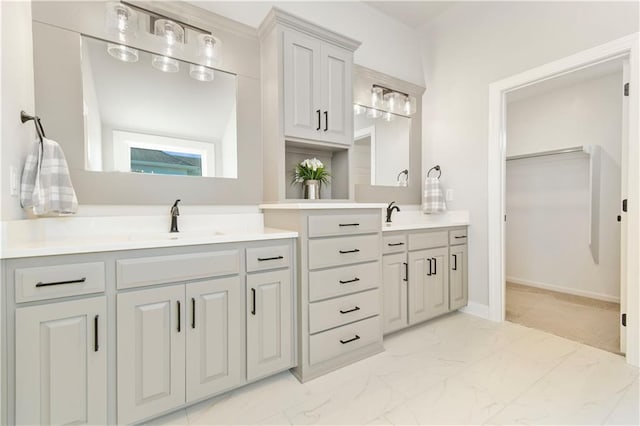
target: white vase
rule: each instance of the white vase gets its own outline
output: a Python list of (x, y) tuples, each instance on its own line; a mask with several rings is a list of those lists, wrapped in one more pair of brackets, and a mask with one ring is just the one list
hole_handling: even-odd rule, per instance
[(320, 199), (320, 180), (305, 180), (303, 184), (303, 191), (305, 199)]

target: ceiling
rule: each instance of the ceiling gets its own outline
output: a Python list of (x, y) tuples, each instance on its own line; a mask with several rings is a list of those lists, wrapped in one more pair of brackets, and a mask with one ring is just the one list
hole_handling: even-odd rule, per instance
[(427, 24), (449, 8), (458, 3), (454, 1), (363, 1), (368, 5), (378, 10), (388, 16), (399, 21), (412, 28), (416, 29)]

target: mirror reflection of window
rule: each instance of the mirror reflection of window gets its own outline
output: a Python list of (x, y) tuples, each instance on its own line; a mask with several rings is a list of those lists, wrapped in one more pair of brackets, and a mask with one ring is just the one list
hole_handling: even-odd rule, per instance
[(354, 109), (354, 144), (353, 148), (354, 164), (354, 179), (356, 184), (364, 184), (380, 186), (407, 186), (407, 180), (408, 174), (402, 172), (409, 169), (411, 118), (355, 104)]
[(236, 75), (208, 68), (214, 79), (199, 79), (190, 72), (191, 64), (179, 61), (179, 72), (164, 72), (152, 66), (152, 54), (138, 49), (138, 61), (124, 62), (108, 54), (106, 42), (82, 36), (82, 64), (85, 147), (87, 170), (237, 178)]

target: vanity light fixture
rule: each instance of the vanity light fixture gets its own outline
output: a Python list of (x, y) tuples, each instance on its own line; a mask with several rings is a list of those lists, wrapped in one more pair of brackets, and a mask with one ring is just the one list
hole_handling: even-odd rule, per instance
[[(184, 41), (184, 30), (179, 24), (167, 19), (157, 19), (154, 23), (154, 34), (164, 39), (166, 46), (166, 52), (169, 56), (173, 53), (175, 47), (185, 42)], [(179, 71), (179, 62), (175, 59), (166, 56), (158, 55), (152, 55), (152, 66), (164, 72), (174, 73)]]
[(138, 50), (131, 48), (127, 46), (118, 44), (108, 43), (107, 46), (107, 51), (109, 55), (115, 58), (124, 62), (138, 62)]
[(383, 107), (384, 100), (384, 96), (383, 89), (381, 86), (374, 85), (371, 90), (371, 105), (375, 108), (379, 108)]
[(414, 114), (416, 111), (416, 99), (408, 94), (391, 89), (380, 85), (374, 84), (371, 90), (372, 96), (372, 106), (376, 108), (381, 108), (393, 113), (400, 113), (408, 116)]
[(383, 116), (384, 120), (388, 122), (392, 121), (393, 120), (393, 116), (392, 112), (388, 111), (383, 114)]
[(208, 82), (214, 80), (214, 70), (210, 68), (206, 67), (202, 65), (197, 65), (191, 64), (189, 73), (190, 77), (200, 81)]
[(152, 66), (157, 69), (164, 72), (171, 73), (175, 73), (179, 71), (179, 62), (176, 60), (167, 56), (153, 55), (152, 58)]
[[(135, 37), (138, 27), (138, 20), (136, 12), (131, 8), (121, 3), (115, 2), (108, 2), (106, 5), (106, 17), (105, 21), (107, 32), (117, 37), (118, 41), (124, 43)], [(109, 43), (107, 46), (107, 51), (109, 55), (124, 62), (138, 62), (138, 51), (123, 44)]]
[(354, 114), (356, 115), (360, 115), (364, 114), (367, 110), (368, 109), (364, 106), (359, 104), (354, 104)]
[(211, 64), (219, 59), (219, 54), (221, 43), (219, 39), (210, 34), (198, 34), (197, 38), (198, 42), (198, 55), (207, 65), (211, 65)]

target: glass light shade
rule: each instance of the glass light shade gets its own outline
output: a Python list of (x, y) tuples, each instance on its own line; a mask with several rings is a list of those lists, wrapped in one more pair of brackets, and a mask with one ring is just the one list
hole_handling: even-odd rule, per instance
[(407, 96), (404, 101), (404, 103), (402, 112), (406, 115), (411, 115), (415, 113), (416, 111), (416, 101), (415, 97)]
[(389, 122), (393, 120), (393, 115), (392, 113), (388, 111), (383, 114), (383, 117), (385, 121)]
[(138, 21), (136, 12), (131, 8), (119, 2), (108, 2), (106, 5), (106, 11), (105, 20), (107, 31), (111, 34), (117, 35), (120, 40), (123, 41), (128, 37), (135, 36), (138, 28)]
[(354, 114), (356, 115), (360, 115), (366, 112), (367, 108), (363, 106), (358, 104), (354, 104)]
[(154, 34), (164, 39), (168, 47), (171, 47), (175, 45), (180, 43), (184, 43), (184, 31), (183, 27), (176, 23), (170, 20), (166, 19), (157, 19), (154, 24)]
[(108, 43), (107, 47), (107, 51), (109, 55), (115, 58), (124, 62), (137, 62), (139, 57), (138, 54), (138, 50), (123, 45)]
[(382, 107), (384, 102), (383, 95), (383, 89), (380, 87), (373, 87), (371, 90), (371, 103), (374, 108), (378, 108)]
[(395, 113), (400, 111), (402, 107), (403, 103), (405, 97), (401, 94), (396, 92), (390, 92), (384, 95), (384, 99), (388, 108), (388, 110)]
[(206, 82), (214, 80), (214, 70), (206, 67), (202, 65), (198, 65), (190, 64), (189, 76), (197, 80)]
[(152, 66), (157, 69), (161, 71), (170, 73), (174, 73), (179, 71), (179, 62), (176, 60), (166, 56), (154, 55), (152, 57)]
[(367, 117), (372, 118), (378, 118), (382, 116), (382, 112), (379, 110), (371, 108), (370, 108), (368, 109), (367, 110)]
[(219, 52), (221, 44), (221, 41), (215, 37), (209, 34), (198, 34), (197, 38), (198, 42), (198, 53), (201, 57), (213, 60), (219, 56)]

